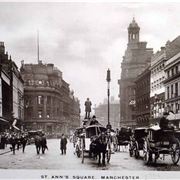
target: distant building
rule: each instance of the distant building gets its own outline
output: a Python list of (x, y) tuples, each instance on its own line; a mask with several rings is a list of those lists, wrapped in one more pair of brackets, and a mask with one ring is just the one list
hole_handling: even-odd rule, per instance
[[(110, 124), (111, 124), (113, 129), (119, 128), (119, 124), (120, 112), (120, 105), (118, 101), (113, 99), (114, 98), (111, 98), (110, 105)], [(106, 127), (106, 126), (108, 123), (108, 108), (107, 101), (103, 101), (105, 102), (103, 104), (99, 104), (98, 106), (94, 108), (95, 114), (97, 118), (97, 119), (99, 122), (100, 123)]]
[(165, 89), (165, 108), (169, 111), (173, 111), (175, 115), (173, 120), (172, 121), (173, 124), (176, 125), (177, 128), (180, 128), (180, 50), (179, 53), (176, 54), (170, 58), (165, 62), (165, 69), (166, 80), (164, 81)]
[(169, 40), (166, 44), (165, 47), (161, 47), (161, 50), (157, 52), (154, 55), (151, 60), (151, 65), (150, 69), (151, 73), (151, 78), (150, 83), (151, 81), (150, 87), (151, 89), (150, 94), (151, 114), (151, 121), (152, 123), (157, 122), (159, 122), (159, 120), (162, 116), (164, 111), (166, 110), (165, 107), (165, 87), (164, 82), (166, 79), (165, 69), (165, 65), (166, 61), (175, 55), (180, 52), (180, 36), (179, 36), (171, 42)]
[(136, 22), (134, 18), (133, 21), (129, 24), (128, 31), (128, 42), (127, 49), (125, 52), (121, 66), (122, 71), (121, 72), (121, 79), (118, 81), (119, 85), (120, 108), (120, 126), (127, 126), (132, 127), (136, 126), (136, 112), (135, 108), (136, 104), (135, 99), (135, 83), (136, 77), (144, 71), (147, 67), (150, 62), (151, 58), (153, 54), (153, 49), (151, 48), (146, 48), (147, 42), (140, 42), (139, 39), (139, 34), (140, 28)]
[(19, 129), (23, 128), (24, 120), (24, 110), (23, 95), (24, 97), (23, 81), (17, 66), (16, 65), (11, 59), (11, 55), (10, 57), (8, 57), (8, 53), (5, 53), (5, 49), (4, 42), (0, 42), (0, 119), (1, 119), (0, 123), (2, 123), (2, 127), (4, 127), (0, 130), (3, 131), (11, 126), (15, 118), (17, 122), (16, 125)]
[(79, 111), (79, 100), (75, 99), (73, 94), (71, 94), (68, 83), (64, 81), (62, 76), (62, 72), (53, 65), (55, 64), (43, 64), (41, 61), (37, 64), (26, 64), (22, 63), (21, 69), (21, 73), (24, 80), (24, 90), (25, 96), (24, 94), (25, 104), (25, 123), (27, 129), (41, 129), (50, 134), (57, 133), (64, 133), (69, 134), (71, 129), (79, 125), (80, 118)]
[(135, 99), (136, 103), (136, 125), (137, 127), (148, 126), (150, 123), (150, 71), (148, 66), (136, 79), (135, 83), (136, 97)]

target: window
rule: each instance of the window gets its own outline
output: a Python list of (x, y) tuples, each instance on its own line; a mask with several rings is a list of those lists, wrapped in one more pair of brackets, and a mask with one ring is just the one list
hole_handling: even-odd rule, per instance
[(179, 109), (179, 105), (180, 104), (176, 103), (176, 113), (178, 113)]
[(178, 83), (175, 83), (175, 97), (179, 96), (178, 95)]
[(40, 109), (38, 112), (38, 117), (41, 118), (42, 118), (42, 111)]
[(50, 110), (47, 110), (47, 114), (46, 117), (49, 118), (50, 118)]
[(47, 105), (49, 105), (50, 107), (51, 103), (51, 96), (47, 96)]
[(40, 85), (44, 84), (43, 83), (42, 80), (39, 80), (38, 83)]
[(173, 89), (173, 85), (171, 85), (171, 97), (173, 97), (173, 91), (174, 93)]
[(167, 88), (167, 99), (169, 99), (169, 85)]
[(178, 66), (176, 66), (175, 69), (175, 73), (178, 74)]
[(43, 103), (43, 97), (42, 96), (38, 96), (38, 105), (42, 105)]
[(171, 76), (174, 76), (174, 69), (172, 67), (171, 72)]

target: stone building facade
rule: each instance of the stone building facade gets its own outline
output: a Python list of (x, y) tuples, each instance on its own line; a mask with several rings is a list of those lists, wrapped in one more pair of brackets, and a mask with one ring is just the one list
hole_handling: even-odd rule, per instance
[(135, 98), (136, 104), (136, 126), (139, 127), (148, 126), (150, 123), (150, 73), (149, 66), (136, 78), (135, 85), (136, 94)]
[(16, 66), (15, 62), (12, 61), (11, 56), (9, 57), (7, 51), (5, 54), (5, 49), (4, 42), (0, 42), (0, 119), (1, 119), (0, 123), (3, 123), (1, 131), (3, 131), (10, 128), (15, 118), (17, 121), (16, 125), (20, 130), (23, 126), (24, 120), (24, 105), (23, 100), (24, 94), (23, 81), (20, 73), (17, 66)]
[(123, 60), (121, 64), (121, 78), (118, 82), (119, 86), (120, 108), (120, 126), (127, 126), (132, 127), (136, 126), (136, 117), (135, 104), (136, 106), (135, 97), (135, 81), (136, 77), (144, 71), (150, 62), (151, 61), (151, 57), (153, 54), (153, 49), (151, 48), (146, 48), (147, 42), (142, 42), (139, 40), (140, 36), (139, 31), (140, 33), (140, 28), (136, 22), (134, 18), (133, 20), (128, 27), (128, 41), (127, 50), (125, 51), (125, 55), (123, 56)]
[(62, 72), (53, 65), (55, 64), (43, 64), (41, 61), (37, 64), (26, 64), (22, 63), (21, 69), (21, 73), (24, 80), (24, 90), (25, 96), (24, 94), (25, 108), (25, 120), (26, 128), (35, 130), (40, 129), (44, 130), (45, 132), (50, 134), (57, 133), (64, 133), (69, 134), (70, 129), (77, 125), (78, 126), (80, 121), (79, 106), (79, 100), (74, 98), (70, 95), (70, 91), (69, 84), (63, 80)]
[(165, 67), (166, 61), (175, 55), (180, 52), (180, 36), (179, 36), (172, 41), (167, 41), (165, 47), (161, 47), (161, 50), (155, 53), (151, 60), (151, 65), (150, 69), (151, 73), (150, 88), (150, 94), (151, 114), (151, 121), (152, 123), (159, 122), (159, 120), (162, 116), (164, 111), (168, 110), (165, 107), (165, 88), (164, 81), (166, 80)]
[(169, 59), (165, 62), (165, 72), (166, 80), (164, 81), (165, 91), (165, 108), (169, 111), (173, 111), (174, 113), (174, 118), (171, 120), (173, 121), (172, 123), (178, 128), (180, 128), (180, 50), (179, 53), (178, 53)]

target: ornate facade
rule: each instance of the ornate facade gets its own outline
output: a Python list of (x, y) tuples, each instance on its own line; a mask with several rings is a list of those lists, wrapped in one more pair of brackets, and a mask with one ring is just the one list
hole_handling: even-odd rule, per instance
[[(150, 86), (151, 90), (150, 93), (151, 113), (151, 119), (152, 123), (160, 121), (158, 120), (163, 116), (163, 112), (167, 110), (165, 106), (165, 87), (164, 82), (166, 82), (165, 63), (166, 65), (167, 60), (174, 56), (178, 53), (180, 52), (180, 36), (179, 36), (171, 42), (169, 41), (168, 40), (165, 46), (166, 47), (161, 47), (161, 50), (156, 52), (152, 58), (151, 61), (151, 68), (150, 66), (151, 74)], [(169, 76), (168, 73), (170, 73), (170, 71), (167, 71), (167, 76), (168, 77)], [(168, 87), (167, 90), (168, 92)]]
[(134, 18), (133, 20), (128, 27), (128, 42), (127, 49), (123, 58), (123, 60), (121, 64), (121, 78), (118, 82), (119, 84), (119, 88), (120, 94), (119, 92), (120, 102), (120, 126), (128, 126), (132, 127), (136, 125), (136, 113), (135, 108), (136, 104), (135, 99), (135, 82), (134, 82), (137, 76), (142, 73), (143, 69), (144, 71), (148, 65), (149, 62), (150, 64), (151, 57), (153, 53), (153, 49), (151, 48), (146, 48), (147, 43), (145, 42), (141, 42), (139, 41), (140, 35), (139, 36), (140, 28), (136, 22)]
[(78, 126), (80, 121), (79, 106), (79, 100), (74, 98), (71, 93), (69, 88), (69, 84), (64, 81), (62, 77), (62, 72), (56, 68), (53, 64), (42, 64), (42, 61), (37, 64), (26, 64), (22, 63), (21, 69), (21, 73), (25, 83), (24, 88), (25, 96), (24, 94), (25, 106), (25, 121), (27, 129), (41, 129), (50, 134), (59, 133), (64, 133), (69, 134), (70, 130)]

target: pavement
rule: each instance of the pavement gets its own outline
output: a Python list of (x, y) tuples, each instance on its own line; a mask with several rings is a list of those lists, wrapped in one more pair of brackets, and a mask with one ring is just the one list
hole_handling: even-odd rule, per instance
[(1, 155), (11, 152), (10, 147), (12, 146), (9, 144), (4, 148), (6, 149), (0, 149), (0, 155)]
[[(2, 154), (2, 150), (0, 150), (1, 155), (0, 156), (0, 162), (0, 169), (46, 169), (77, 170), (118, 170), (116, 171), (123, 170), (131, 170), (140, 171), (138, 170), (146, 171), (163, 170), (167, 171), (171, 170), (176, 171), (180, 171), (180, 163), (176, 166), (172, 165), (171, 157), (166, 157), (164, 162), (160, 159), (158, 160), (156, 165), (146, 166), (142, 158), (138, 159), (129, 156), (128, 149), (126, 149), (122, 152), (117, 152), (111, 155), (110, 163), (105, 166), (98, 166), (97, 160), (90, 159), (88, 156), (85, 157), (84, 164), (81, 163), (81, 158), (78, 158), (74, 153), (73, 143), (68, 142), (67, 149), (67, 155), (61, 155), (60, 150), (60, 140), (56, 139), (50, 139), (47, 141), (48, 149), (45, 154), (37, 155), (35, 145), (33, 144), (26, 146), (25, 153), (22, 153), (22, 150), (16, 150), (15, 156), (11, 151), (7, 153)], [(8, 147), (5, 149), (8, 150)]]

